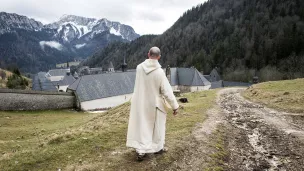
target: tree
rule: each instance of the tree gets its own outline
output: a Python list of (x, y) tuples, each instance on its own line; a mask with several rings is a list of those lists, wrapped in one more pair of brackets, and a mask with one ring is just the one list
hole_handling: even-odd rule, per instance
[(0, 76), (2, 79), (2, 80), (6, 79), (6, 74), (2, 69), (0, 72)]
[[(123, 56), (128, 56), (128, 67), (133, 68), (143, 61), (149, 47), (155, 46), (159, 46), (162, 52), (162, 57), (160, 62), (164, 66), (170, 65), (172, 67), (189, 67), (193, 66), (207, 73), (218, 65), (223, 72), (233, 72), (237, 69), (243, 73), (251, 69), (267, 71), (266, 67), (275, 68), (280, 72), (285, 73), (289, 71), (304, 74), (302, 65), (300, 61), (304, 53), (304, 31), (303, 27), (304, 17), (304, 0), (291, 1), (275, 0), (249, 0), (235, 1), (231, 0), (225, 1), (215, 0), (211, 0), (201, 5), (193, 8), (184, 13), (184, 15), (176, 21), (174, 25), (163, 34), (158, 36), (143, 36), (129, 43), (113, 43), (101, 50), (83, 62), (82, 65), (86, 65), (92, 67), (102, 66), (110, 61), (117, 63), (123, 62)], [(292, 61), (291, 67), (284, 68)], [(236, 2), (245, 2), (240, 4), (236, 5)], [(204, 54), (200, 51), (204, 48)], [(298, 70), (289, 69), (292, 67)], [(299, 62), (294, 62), (296, 58)], [(294, 77), (293, 73), (290, 77)]]
[(13, 73), (19, 76), (21, 76), (21, 74), (18, 68), (15, 68), (13, 71)]

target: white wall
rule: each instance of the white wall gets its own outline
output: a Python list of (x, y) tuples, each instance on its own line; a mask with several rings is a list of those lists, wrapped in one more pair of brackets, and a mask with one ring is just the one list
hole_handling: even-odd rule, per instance
[(52, 77), (48, 77), (50, 81), (59, 81), (63, 79), (65, 77), (63, 76), (50, 76)]
[(86, 111), (89, 110), (99, 109), (104, 108), (115, 107), (129, 101), (131, 99), (132, 95), (133, 94), (125, 94), (127, 95), (123, 95), (111, 97), (100, 99), (89, 101), (81, 102), (81, 109)]
[[(67, 92), (66, 91), (69, 85), (65, 85), (67, 86), (59, 86), (59, 90), (58, 91), (62, 90), (63, 92)], [(57, 86), (56, 85), (56, 87), (57, 87)]]
[(178, 85), (174, 86), (171, 86), (173, 91), (175, 90), (179, 90), (178, 87)]
[(191, 86), (190, 89), (191, 92), (201, 91), (208, 90), (211, 88), (211, 85), (206, 85), (208, 86)]

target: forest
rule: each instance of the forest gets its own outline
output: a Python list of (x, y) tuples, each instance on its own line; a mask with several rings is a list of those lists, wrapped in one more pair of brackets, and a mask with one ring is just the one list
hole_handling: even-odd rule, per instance
[(225, 80), (250, 82), (253, 76), (259, 76), (261, 81), (286, 79), (304, 77), (304, 43), (304, 1), (298, 0), (210, 0), (187, 11), (174, 23), (175, 24), (161, 35), (145, 35), (129, 43), (116, 42), (97, 52), (92, 56), (83, 62), (82, 65), (88, 65), (92, 67), (101, 66), (107, 66), (111, 60), (118, 69), (125, 57), (130, 69), (134, 68), (145, 59), (147, 58), (147, 53), (150, 47), (157, 46), (162, 50), (162, 57), (160, 62), (164, 67), (168, 65), (172, 67), (189, 67), (193, 66), (205, 74), (208, 74), (213, 68), (217, 67)]

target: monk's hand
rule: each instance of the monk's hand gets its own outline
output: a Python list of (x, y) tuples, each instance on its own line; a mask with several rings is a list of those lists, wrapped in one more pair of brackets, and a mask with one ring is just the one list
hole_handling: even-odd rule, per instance
[(174, 109), (176, 110), (173, 110), (173, 114), (175, 117), (178, 113), (178, 109)]

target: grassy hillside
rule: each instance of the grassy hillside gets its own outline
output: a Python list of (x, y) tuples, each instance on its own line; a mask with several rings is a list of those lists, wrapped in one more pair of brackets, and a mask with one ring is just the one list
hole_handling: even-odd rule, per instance
[(6, 79), (3, 80), (0, 76), (0, 88), (6, 88), (7, 78), (13, 74), (11, 72), (6, 70), (0, 69), (0, 72), (3, 71), (6, 73)]
[(101, 114), (76, 113), (65, 111), (59, 113), (53, 112), (31, 113), (17, 112), (0, 112), (0, 141), (1, 145), (0, 150), (0, 167), (4, 170), (110, 170), (163, 170), (183, 156), (183, 151), (188, 142), (191, 137), (191, 132), (197, 122), (203, 122), (206, 117), (207, 109), (211, 108), (214, 103), (216, 95), (216, 91), (206, 91), (198, 93), (190, 93), (185, 95), (189, 101), (180, 112), (178, 116), (174, 117), (171, 112), (168, 113), (166, 142), (166, 146), (169, 147), (169, 151), (163, 155), (152, 157), (140, 163), (136, 162), (134, 151), (125, 147), (127, 127), (130, 106), (129, 102), (125, 104)]
[[(6, 78), (4, 79), (3, 80), (0, 76), (0, 88), (7, 88), (6, 84), (7, 82), (8, 77), (12, 75), (13, 75), (13, 73), (7, 70), (1, 69), (0, 67), (0, 72), (3, 71), (6, 73)], [(29, 87), (28, 85), (26, 89), (31, 89), (32, 85), (32, 80), (29, 78), (23, 76), (23, 78), (25, 78), (29, 83)]]
[(277, 81), (271, 82), (267, 82), (259, 84), (254, 85), (245, 91), (243, 94), (245, 97), (256, 102), (258, 102), (264, 104), (269, 107), (275, 108), (286, 111), (297, 112), (304, 112), (304, 79), (294, 79), (296, 80)]

